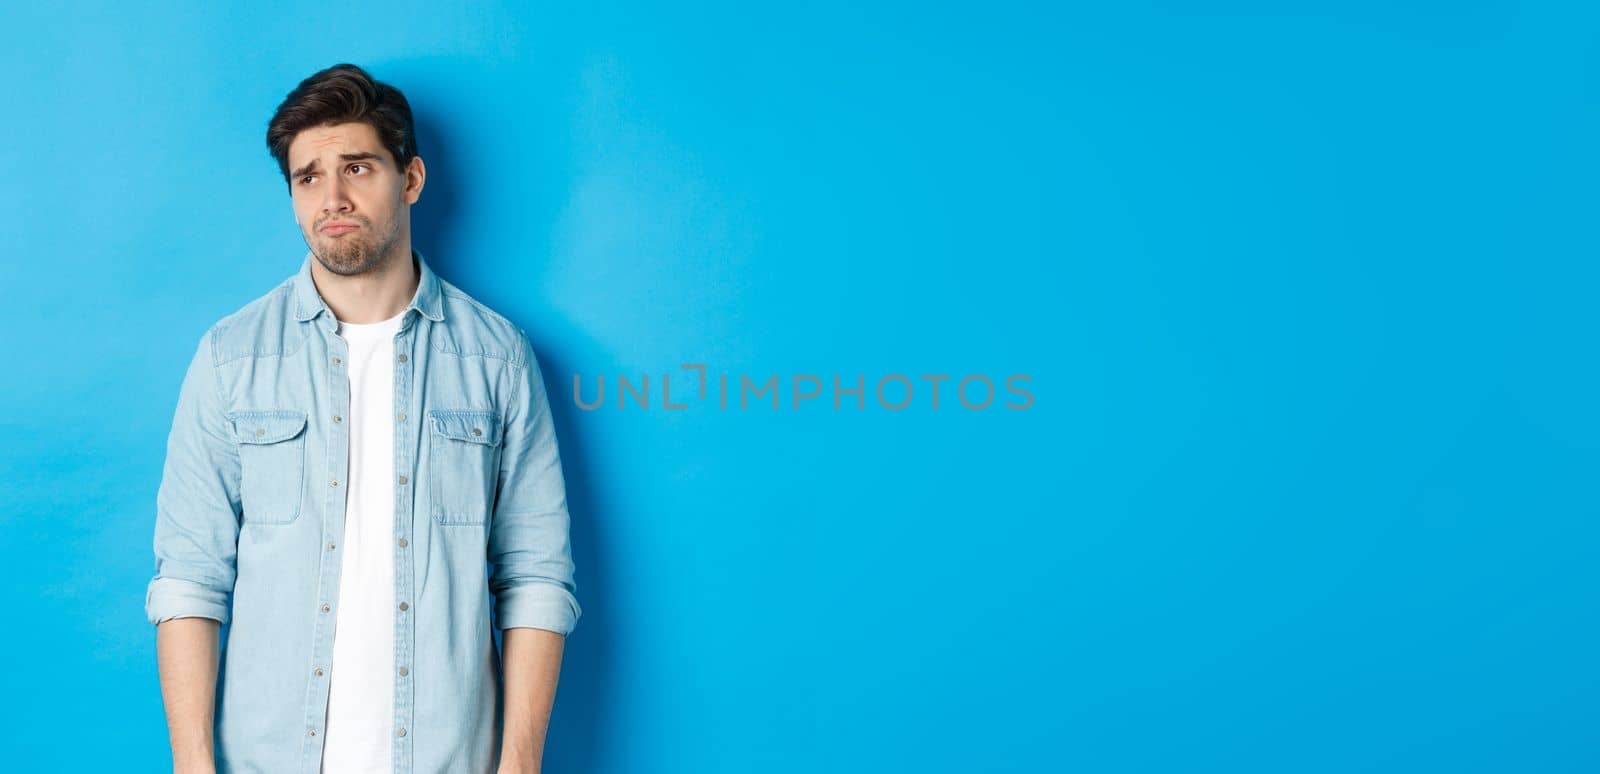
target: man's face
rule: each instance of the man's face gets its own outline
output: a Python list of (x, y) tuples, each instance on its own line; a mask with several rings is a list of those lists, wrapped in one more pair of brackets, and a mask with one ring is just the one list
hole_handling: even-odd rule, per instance
[(396, 169), (394, 157), (383, 147), (374, 128), (366, 123), (345, 123), (304, 129), (292, 140), (289, 149), (290, 186), (294, 212), (308, 247), (328, 271), (345, 276), (363, 274), (383, 267), (403, 237), (409, 235), (409, 206), (418, 200), (424, 173), (420, 157), (413, 159), (407, 170)]

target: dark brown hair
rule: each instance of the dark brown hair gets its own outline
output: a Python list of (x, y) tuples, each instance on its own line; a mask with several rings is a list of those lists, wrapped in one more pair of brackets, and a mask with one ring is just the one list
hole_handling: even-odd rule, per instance
[(329, 67), (308, 77), (286, 96), (269, 123), (267, 134), (267, 144), (286, 182), (290, 185), (288, 154), (290, 144), (298, 133), (312, 127), (350, 122), (363, 122), (372, 126), (402, 172), (417, 153), (411, 110), (405, 97), (398, 89), (374, 79), (362, 68), (353, 64), (343, 63)]

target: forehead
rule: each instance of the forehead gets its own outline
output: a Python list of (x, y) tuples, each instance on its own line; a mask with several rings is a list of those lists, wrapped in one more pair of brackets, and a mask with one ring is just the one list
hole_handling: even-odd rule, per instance
[(312, 127), (299, 132), (291, 142), (288, 151), (289, 168), (295, 168), (312, 160), (325, 157), (335, 157), (339, 154), (363, 152), (380, 153), (384, 150), (375, 130), (371, 125), (361, 122), (353, 122)]

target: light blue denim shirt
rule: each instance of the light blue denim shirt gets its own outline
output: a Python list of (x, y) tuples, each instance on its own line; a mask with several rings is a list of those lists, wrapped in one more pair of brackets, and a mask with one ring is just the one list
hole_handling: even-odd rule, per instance
[[(297, 275), (213, 325), (201, 338), (180, 390), (157, 500), (154, 534), (155, 574), (147, 587), (146, 614), (152, 624), (179, 617), (210, 617), (228, 626), (217, 687), (215, 746), (219, 772), (319, 772), (338, 599), (350, 443), (347, 351), (335, 318), (313, 284), (309, 251)], [(491, 628), (532, 627), (568, 634), (579, 619), (563, 475), (541, 372), (524, 331), (434, 274), (418, 251), (412, 253), (421, 280), (395, 337), (394, 627), (395, 657), (392, 757), (395, 773), (493, 772), (501, 743), (500, 663)]]

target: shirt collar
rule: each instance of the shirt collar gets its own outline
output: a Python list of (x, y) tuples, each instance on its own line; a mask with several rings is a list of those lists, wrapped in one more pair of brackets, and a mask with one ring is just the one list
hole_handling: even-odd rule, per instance
[[(443, 320), (440, 282), (420, 252), (413, 248), (411, 254), (419, 279), (417, 288), (405, 311), (415, 309), (423, 316), (435, 322)], [(315, 259), (309, 249), (293, 281), (295, 294), (295, 318), (300, 321), (310, 320), (325, 312), (331, 322), (334, 318), (314, 284), (311, 272), (311, 261)]]

